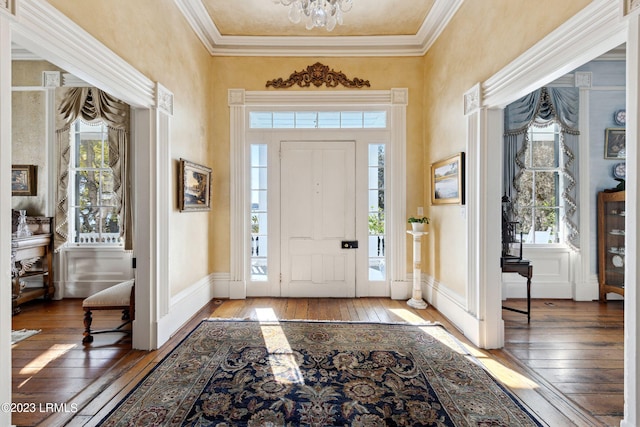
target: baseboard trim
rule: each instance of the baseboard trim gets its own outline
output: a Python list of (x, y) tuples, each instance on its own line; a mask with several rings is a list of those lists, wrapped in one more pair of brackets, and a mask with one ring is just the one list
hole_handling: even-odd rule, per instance
[(167, 315), (163, 316), (158, 322), (158, 348), (164, 343), (174, 334), (205, 305), (212, 299), (218, 297), (213, 293), (214, 285), (214, 274), (205, 277), (200, 280), (171, 298), (169, 304), (169, 309)]
[(463, 298), (451, 291), (448, 287), (437, 281), (432, 276), (423, 276), (422, 290), (426, 300), (432, 305), (455, 326), (459, 329), (459, 331), (471, 341), (476, 344), (480, 342), (481, 332), (481, 321), (472, 314), (467, 311), (464, 304)]

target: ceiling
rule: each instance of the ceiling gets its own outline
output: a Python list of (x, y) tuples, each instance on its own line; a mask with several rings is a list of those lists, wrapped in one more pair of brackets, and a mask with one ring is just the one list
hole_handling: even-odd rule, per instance
[(272, 0), (174, 0), (182, 13), (211, 55), (298, 56), (423, 56), (449, 22), (464, 0), (354, 0), (352, 10), (344, 14), (344, 24), (329, 32), (322, 28), (307, 30), (303, 22), (294, 25), (288, 18), (289, 8)]

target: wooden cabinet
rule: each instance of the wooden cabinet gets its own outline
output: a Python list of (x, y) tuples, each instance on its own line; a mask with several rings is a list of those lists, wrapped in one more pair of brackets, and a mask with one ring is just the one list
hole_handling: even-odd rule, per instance
[(12, 286), (12, 311), (14, 315), (20, 312), (20, 304), (38, 298), (51, 299), (55, 291), (53, 279), (52, 260), (52, 235), (50, 231), (51, 218), (42, 217), (29, 217), (29, 227), (33, 233), (39, 233), (19, 238), (15, 236), (12, 238), (11, 251)]
[(599, 296), (600, 301), (606, 301), (608, 293), (614, 293), (624, 296), (625, 280), (624, 270), (625, 258), (625, 191), (616, 192), (599, 192), (597, 205), (598, 211), (598, 262)]

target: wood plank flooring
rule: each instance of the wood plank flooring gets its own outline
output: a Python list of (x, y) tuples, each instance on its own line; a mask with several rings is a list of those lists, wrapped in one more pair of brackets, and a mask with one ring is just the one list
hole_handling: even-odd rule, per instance
[[(19, 426), (94, 426), (205, 317), (258, 319), (258, 313), (274, 314), (280, 319), (341, 320), (380, 322), (438, 321), (442, 323), (468, 347), (489, 370), (548, 426), (617, 426), (622, 418), (623, 358), (623, 305), (621, 301), (612, 301), (607, 304), (553, 300), (533, 300), (532, 305), (532, 319), (529, 325), (524, 315), (503, 310), (505, 325), (505, 349), (487, 351), (475, 349), (436, 309), (416, 310), (407, 306), (405, 302), (381, 298), (341, 299), (296, 299), (250, 298), (246, 300), (211, 301), (161, 349), (151, 352), (131, 350), (130, 339), (122, 334), (96, 335), (94, 343), (87, 348), (82, 345), (82, 317), (81, 300), (69, 299), (45, 303), (37, 301), (23, 305), (23, 312), (12, 319), (13, 329), (42, 329), (41, 333), (12, 346), (13, 402), (34, 402), (45, 411), (13, 413), (13, 423)], [(119, 325), (120, 312), (96, 312), (94, 323), (97, 328)], [(523, 300), (509, 300), (510, 306), (524, 307)], [(46, 403), (59, 405), (47, 411)]]

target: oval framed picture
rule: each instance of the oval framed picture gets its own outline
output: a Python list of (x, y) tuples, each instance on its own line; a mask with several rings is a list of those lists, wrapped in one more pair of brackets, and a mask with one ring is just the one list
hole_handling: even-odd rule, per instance
[(623, 108), (614, 112), (614, 121), (616, 125), (623, 126), (626, 124), (626, 112)]

